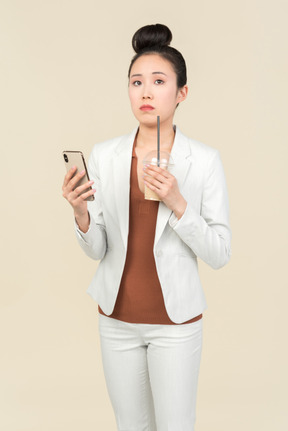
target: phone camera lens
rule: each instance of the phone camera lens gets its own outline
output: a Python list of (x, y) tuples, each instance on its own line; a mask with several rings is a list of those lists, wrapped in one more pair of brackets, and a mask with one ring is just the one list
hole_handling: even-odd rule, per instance
[(68, 158), (67, 154), (64, 154), (64, 159), (67, 164), (68, 162)]

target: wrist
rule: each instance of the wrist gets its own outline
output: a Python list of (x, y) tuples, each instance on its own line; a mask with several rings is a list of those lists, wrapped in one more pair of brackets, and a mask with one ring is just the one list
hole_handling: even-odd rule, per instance
[(177, 203), (177, 207), (176, 205), (174, 209), (173, 207), (173, 212), (177, 218), (179, 220), (180, 220), (184, 213), (186, 209), (187, 205), (187, 202), (183, 197), (179, 203)]
[(88, 231), (90, 224), (90, 217), (88, 211), (86, 213), (82, 214), (79, 215), (79, 214), (74, 213), (75, 220), (80, 230), (84, 233), (85, 233)]

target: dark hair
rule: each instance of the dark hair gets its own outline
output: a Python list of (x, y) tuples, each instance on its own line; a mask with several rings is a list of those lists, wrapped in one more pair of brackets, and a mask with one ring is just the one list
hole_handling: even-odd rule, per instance
[(132, 39), (132, 45), (136, 55), (132, 58), (128, 73), (128, 78), (130, 75), (131, 69), (136, 60), (143, 55), (153, 54), (157, 54), (170, 62), (177, 76), (177, 85), (179, 89), (186, 85), (187, 80), (186, 63), (181, 53), (170, 45), (172, 38), (172, 34), (169, 28), (162, 24), (156, 24), (154, 25), (147, 25), (137, 30)]

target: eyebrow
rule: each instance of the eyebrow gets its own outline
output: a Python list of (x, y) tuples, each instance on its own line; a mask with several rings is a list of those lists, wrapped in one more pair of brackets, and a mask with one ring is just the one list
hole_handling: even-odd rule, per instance
[[(158, 74), (167, 76), (164, 72), (156, 71), (151, 73), (153, 74), (151, 75), (155, 75)], [(131, 78), (140, 76), (144, 76), (141, 74), (133, 74), (131, 77)]]

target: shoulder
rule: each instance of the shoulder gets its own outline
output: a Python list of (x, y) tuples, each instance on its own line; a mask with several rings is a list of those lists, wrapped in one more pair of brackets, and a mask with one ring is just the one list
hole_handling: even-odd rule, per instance
[(190, 150), (196, 153), (210, 155), (215, 155), (218, 151), (217, 149), (202, 142), (198, 140), (188, 137), (184, 134), (177, 128), (177, 134), (179, 137), (180, 142), (184, 142), (189, 146)]
[(176, 127), (175, 148), (175, 152), (179, 153), (187, 159), (192, 162), (196, 162), (197, 165), (202, 165), (202, 167), (207, 166), (215, 160), (219, 158), (219, 151), (215, 148), (197, 140), (186, 136)]
[(131, 147), (132, 148), (136, 133), (138, 129), (134, 129), (131, 133), (113, 138), (99, 143), (95, 144), (91, 152), (88, 165), (88, 170), (93, 173), (98, 172), (100, 168), (102, 172), (108, 169), (111, 169), (111, 160), (116, 156), (126, 149)]
[(133, 141), (134, 143), (134, 140), (137, 130), (133, 130), (131, 133), (124, 135), (119, 136), (99, 143), (96, 143), (93, 147), (91, 154), (91, 158), (97, 156), (97, 157), (101, 155), (101, 157), (110, 156), (113, 152), (117, 152), (119, 148), (120, 147), (127, 145), (127, 143)]

